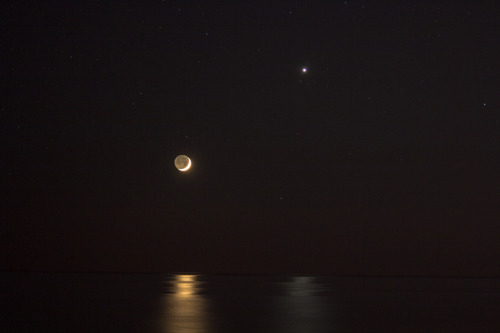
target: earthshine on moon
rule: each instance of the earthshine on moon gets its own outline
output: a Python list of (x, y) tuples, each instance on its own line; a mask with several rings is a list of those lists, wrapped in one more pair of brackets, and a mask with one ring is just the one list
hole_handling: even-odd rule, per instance
[(174, 163), (176, 168), (180, 171), (184, 172), (190, 169), (191, 165), (192, 165), (191, 161), (188, 156), (184, 155), (180, 155), (176, 157)]

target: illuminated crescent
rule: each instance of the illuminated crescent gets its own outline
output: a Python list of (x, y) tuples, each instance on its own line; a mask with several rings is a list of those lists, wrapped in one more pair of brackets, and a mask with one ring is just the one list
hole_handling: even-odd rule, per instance
[(178, 170), (183, 172), (189, 170), (191, 166), (191, 161), (188, 157), (188, 165), (184, 168)]

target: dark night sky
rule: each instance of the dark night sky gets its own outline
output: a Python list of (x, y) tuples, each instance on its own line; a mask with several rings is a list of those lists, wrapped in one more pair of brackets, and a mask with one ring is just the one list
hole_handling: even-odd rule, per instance
[[(224, 4), (162, 1), (140, 2), (81, 1), (70, 4), (15, 2), (2, 5), (1, 153), (1, 265), (4, 269), (258, 273), (451, 275), (460, 276), (500, 276), (500, 7), (495, 1), (485, 2), (341, 2), (329, 4), (233, 2)], [(184, 174), (176, 170), (172, 161), (178, 154), (190, 155), (194, 167)]]

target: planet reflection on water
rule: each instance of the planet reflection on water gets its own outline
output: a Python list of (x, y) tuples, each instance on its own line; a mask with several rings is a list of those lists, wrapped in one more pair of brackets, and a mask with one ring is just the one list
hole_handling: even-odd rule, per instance
[(333, 304), (326, 304), (324, 298), (321, 294), (323, 286), (313, 277), (307, 276), (295, 276), (289, 281), (280, 283), (283, 287), (283, 293), (275, 299), (274, 306), (274, 331), (279, 332), (315, 332), (336, 331), (336, 317), (333, 308)]

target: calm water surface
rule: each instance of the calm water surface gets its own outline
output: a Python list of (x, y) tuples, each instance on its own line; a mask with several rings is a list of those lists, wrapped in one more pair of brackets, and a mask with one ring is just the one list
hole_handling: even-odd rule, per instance
[(1, 332), (8, 332), (174, 332), (178, 333), (211, 332), (463, 332), (500, 332), (500, 279), (400, 278), (346, 278), (295, 276), (274, 277), (250, 276), (103, 274), (43, 273), (1, 273), (2, 296)]

